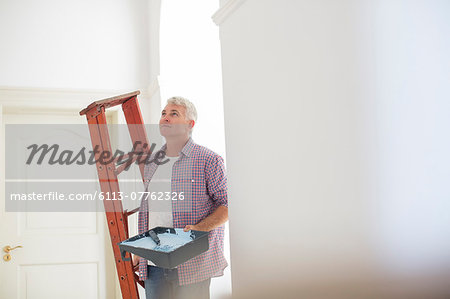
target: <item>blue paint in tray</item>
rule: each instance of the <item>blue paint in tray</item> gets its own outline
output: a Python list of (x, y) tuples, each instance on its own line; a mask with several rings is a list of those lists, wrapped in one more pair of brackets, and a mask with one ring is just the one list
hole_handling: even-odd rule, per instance
[(190, 231), (185, 232), (180, 228), (175, 228), (175, 234), (169, 232), (161, 233), (157, 234), (160, 241), (159, 247), (154, 240), (149, 236), (132, 241), (126, 242), (126, 245), (141, 248), (149, 249), (157, 251), (166, 252), (170, 252), (194, 240)]

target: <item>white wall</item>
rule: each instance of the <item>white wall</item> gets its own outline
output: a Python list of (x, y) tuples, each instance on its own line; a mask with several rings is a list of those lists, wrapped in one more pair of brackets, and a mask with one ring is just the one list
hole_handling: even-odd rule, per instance
[[(2, 39), (0, 43), (0, 101), (7, 101), (6, 112), (25, 103), (32, 109), (47, 109), (47, 103), (69, 98), (74, 100), (70, 102), (63, 100), (59, 101), (58, 108), (69, 109), (76, 113), (93, 101), (140, 89), (139, 101), (145, 123), (155, 123), (160, 118), (160, 101), (158, 77), (159, 73), (159, 30), (160, 0), (140, 0), (132, 1), (120, 0), (106, 1), (102, 0), (86, 1), (18, 1), (2, 0), (0, 4), (0, 35)], [(42, 98), (31, 106), (29, 99)], [(119, 118), (123, 123), (125, 118)]]
[(126, 89), (140, 87), (149, 85), (148, 2), (143, 0), (129, 1), (124, 0), (64, 1), (47, 0), (39, 1), (22, 1), (2, 0), (0, 4), (0, 35), (2, 39), (0, 47), (0, 86), (7, 86), (88, 89)]
[[(29, 95), (32, 99), (38, 95), (42, 97), (52, 97), (56, 94), (69, 94), (74, 98), (91, 94), (85, 105), (95, 100), (136, 90), (141, 90), (140, 102), (144, 120), (149, 123), (159, 119), (160, 107), (159, 85), (157, 79), (159, 72), (159, 12), (160, 0), (144, 0), (128, 1), (124, 0), (64, 1), (45, 0), (41, 1), (20, 1), (2, 0), (0, 4), (0, 35), (2, 39), (0, 45), (0, 94), (6, 96), (11, 94)], [(60, 106), (72, 109), (71, 105), (61, 101)]]
[(448, 1), (308, 1), (230, 0), (221, 2), (222, 8), (213, 17), (220, 26), (222, 52), (227, 162), (230, 192), (230, 230), (233, 294), (238, 297), (328, 298), (407, 297), (430, 298), (441, 291), (448, 295), (450, 290), (443, 281), (450, 279), (450, 218), (448, 214), (450, 192), (446, 183), (450, 177), (450, 144), (448, 140), (450, 80), (450, 6)]
[(373, 210), (378, 219), (377, 234), (377, 254), (382, 258), (382, 268), (399, 274), (412, 273), (420, 273), (424, 276), (446, 269), (446, 277), (450, 279), (450, 215), (445, 211), (450, 211), (450, 190), (447, 185), (450, 178), (450, 140), (447, 136), (450, 128), (450, 55), (450, 1), (413, 1), (407, 5), (400, 1), (380, 1), (378, 5), (370, 7), (375, 11), (372, 19), (377, 28), (373, 32), (376, 43), (373, 43), (375, 63), (373, 65), (374, 93), (376, 100), (378, 153), (378, 198)]

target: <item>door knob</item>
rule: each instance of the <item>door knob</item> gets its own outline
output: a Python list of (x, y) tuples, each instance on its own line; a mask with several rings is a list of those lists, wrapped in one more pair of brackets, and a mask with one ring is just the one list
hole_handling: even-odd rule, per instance
[(11, 246), (5, 246), (3, 249), (4, 252), (8, 253), (13, 250), (18, 248), (22, 248), (22, 246), (17, 246), (12, 248)]
[(18, 248), (22, 248), (22, 246), (20, 246), (12, 247), (8, 245), (3, 248), (3, 250), (6, 254), (3, 257), (4, 261), (8, 262), (9, 261), (10, 261), (12, 257), (11, 256), (9, 252)]

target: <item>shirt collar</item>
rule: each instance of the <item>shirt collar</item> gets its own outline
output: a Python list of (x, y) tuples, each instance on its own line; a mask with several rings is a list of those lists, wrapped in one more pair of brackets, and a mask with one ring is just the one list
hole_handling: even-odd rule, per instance
[[(188, 141), (186, 143), (183, 148), (182, 147), (181, 153), (187, 157), (190, 157), (192, 154), (195, 144), (192, 139), (192, 137), (189, 137)], [(165, 151), (167, 146), (167, 144), (164, 144), (161, 149), (161, 150)]]

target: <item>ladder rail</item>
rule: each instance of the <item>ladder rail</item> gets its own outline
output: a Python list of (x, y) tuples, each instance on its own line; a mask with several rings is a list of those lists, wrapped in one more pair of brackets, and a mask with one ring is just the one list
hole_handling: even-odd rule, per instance
[[(149, 143), (145, 127), (142, 116), (142, 114), (137, 101), (137, 97), (134, 97), (123, 103), (122, 107), (128, 127), (131, 139), (132, 139), (132, 144), (135, 145), (140, 143), (142, 146), (141, 150), (146, 154), (149, 150)], [(140, 162), (139, 166), (141, 174), (143, 181), (145, 180), (144, 175), (144, 164)]]

